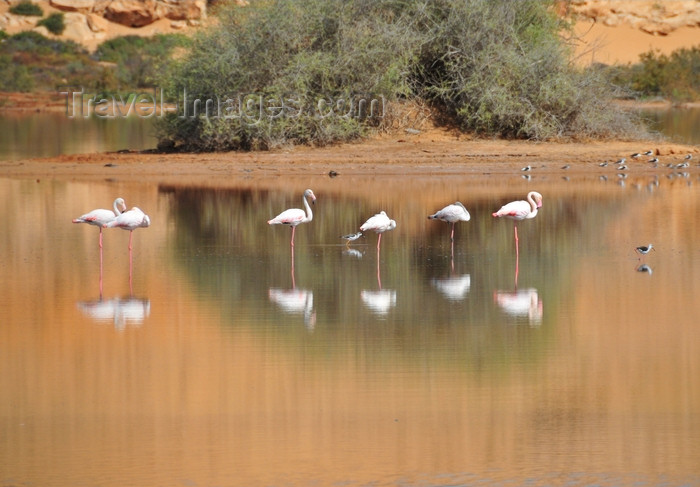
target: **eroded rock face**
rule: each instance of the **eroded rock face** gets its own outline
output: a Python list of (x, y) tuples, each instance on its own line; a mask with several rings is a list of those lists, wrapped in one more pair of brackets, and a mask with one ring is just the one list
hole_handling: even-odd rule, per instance
[(50, 0), (49, 4), (54, 7), (61, 10), (68, 11), (80, 12), (85, 13), (91, 12), (95, 4), (95, 0)]
[(638, 0), (634, 1), (624, 0), (573, 0), (569, 6), (570, 13), (580, 17), (592, 19), (609, 26), (628, 25), (639, 29), (650, 34), (665, 35), (681, 27), (700, 27), (700, 0), (672, 0), (656, 1)]
[(205, 19), (206, 15), (206, 0), (50, 0), (50, 4), (55, 8), (68, 12), (78, 12), (86, 14), (91, 14), (102, 17), (109, 21), (129, 27), (142, 27), (162, 18), (188, 21)]

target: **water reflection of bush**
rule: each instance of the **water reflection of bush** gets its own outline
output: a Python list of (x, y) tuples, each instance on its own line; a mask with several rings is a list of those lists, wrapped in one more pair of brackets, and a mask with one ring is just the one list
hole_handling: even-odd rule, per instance
[[(526, 327), (502, 326), (529, 321), (507, 316), (493, 301), (493, 291), (512, 290), (515, 261), (512, 226), (509, 222), (495, 222), (487, 216), (502, 200), (474, 201), (467, 205), (474, 218), (468, 223), (457, 227), (454, 256), (451, 255), (448, 225), (426, 225), (425, 232), (407, 236), (401, 225), (387, 237), (380, 264), (382, 287), (396, 291), (396, 306), (379, 319), (361, 305), (362, 290), (378, 290), (375, 262), (374, 235), (366, 239), (364, 259), (342, 259), (344, 246), (337, 236), (356, 229), (365, 217), (378, 209), (361, 200), (319, 196), (313, 222), (298, 228), (295, 255), (295, 278), (297, 286), (313, 290), (316, 319), (315, 338), (340, 342), (359, 341), (356, 345), (379, 351), (385, 337), (402, 344), (399, 353), (435, 353), (470, 362), (485, 354), (505, 356), (533, 353), (533, 339), (544, 347), (549, 339), (547, 313), (555, 314), (562, 300), (569, 299), (576, 254), (590, 245), (587, 229), (611, 213), (611, 202), (594, 198), (579, 201), (575, 198), (546, 200), (542, 214), (519, 229), (521, 241), (520, 285), (537, 289), (541, 300), (546, 304), (541, 327), (533, 337)], [(234, 326), (252, 326), (264, 331), (261, 324), (289, 319), (268, 302), (268, 288), (291, 288), (289, 228), (269, 228), (265, 221), (285, 207), (301, 207), (301, 196), (261, 190), (184, 189), (162, 188), (170, 194), (172, 218), (176, 228), (173, 252), (200, 292), (220, 303), (227, 322)], [(433, 279), (470, 274), (470, 290), (464, 300), (447, 301), (430, 283)], [(281, 326), (274, 329), (292, 340), (308, 340), (303, 327)]]

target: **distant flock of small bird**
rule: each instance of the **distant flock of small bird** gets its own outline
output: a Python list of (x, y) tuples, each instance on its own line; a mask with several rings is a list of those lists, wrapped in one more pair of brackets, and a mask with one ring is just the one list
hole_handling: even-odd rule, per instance
[[(606, 167), (613, 164), (618, 171), (618, 177), (625, 179), (627, 174), (624, 172), (631, 168), (627, 164), (627, 158), (623, 157), (613, 162), (606, 161), (598, 163), (598, 167)], [(629, 157), (633, 159), (638, 160), (643, 157), (651, 157), (646, 161), (653, 168), (659, 167), (660, 159), (655, 155), (654, 151), (650, 150), (644, 152), (631, 154)], [(688, 154), (683, 157), (682, 162), (667, 162), (664, 166), (669, 169), (678, 170), (688, 168), (693, 157), (692, 154)], [(521, 168), (521, 171), (524, 172), (523, 177), (527, 179), (531, 179), (530, 171), (533, 171), (533, 165), (528, 165)], [(571, 166), (566, 164), (560, 168), (567, 171)], [(607, 176), (601, 176), (601, 179), (607, 179)]]

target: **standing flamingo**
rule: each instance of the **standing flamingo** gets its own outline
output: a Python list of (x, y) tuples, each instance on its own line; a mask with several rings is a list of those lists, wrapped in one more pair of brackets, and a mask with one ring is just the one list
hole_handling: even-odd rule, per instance
[(99, 282), (99, 286), (100, 296), (102, 296), (103, 270), (103, 246), (102, 229), (105, 224), (113, 220), (127, 209), (123, 198), (119, 197), (114, 200), (113, 205), (113, 210), (103, 209), (97, 209), (72, 220), (73, 223), (86, 223), (91, 225), (98, 226), (99, 230), (100, 275)]
[(119, 197), (114, 200), (113, 205), (113, 210), (103, 209), (96, 209), (77, 218), (72, 220), (73, 223), (85, 223), (99, 227), (100, 231), (99, 238), (99, 247), (101, 250), (103, 246), (102, 241), (102, 229), (105, 224), (113, 220), (124, 211), (126, 211), (126, 206), (123, 198)]
[(104, 224), (103, 227), (108, 228), (113, 228), (115, 227), (130, 231), (129, 244), (129, 250), (132, 250), (132, 243), (133, 231), (138, 228), (150, 226), (150, 218), (143, 211), (136, 207), (134, 207), (127, 212), (122, 213), (112, 220)]
[(396, 228), (396, 221), (390, 219), (384, 211), (381, 211), (380, 213), (373, 216), (366, 221), (359, 229), (363, 232), (371, 230), (379, 234), (377, 246), (378, 251), (380, 248), (382, 233)]
[(292, 227), (291, 246), (294, 247), (294, 239), (296, 226), (302, 223), (311, 222), (313, 218), (313, 214), (311, 208), (308, 203), (307, 198), (311, 198), (311, 202), (315, 204), (316, 197), (311, 189), (306, 189), (303, 195), (303, 202), (306, 211), (299, 209), (290, 209), (286, 210), (267, 222), (269, 225), (280, 224), (290, 225)]
[(454, 232), (455, 224), (460, 221), (469, 221), (471, 216), (461, 202), (455, 202), (455, 203), (447, 206), (432, 215), (428, 215), (428, 219), (437, 219), (447, 223), (452, 223), (451, 238), (452, 242), (454, 239)]
[(129, 242), (129, 282), (131, 288), (132, 280), (132, 245), (133, 231), (138, 228), (150, 226), (150, 218), (141, 209), (134, 207), (131, 209), (121, 214), (109, 222), (103, 225), (104, 227), (109, 228), (117, 227), (130, 231)]
[(518, 243), (517, 222), (522, 220), (534, 218), (537, 214), (540, 207), (542, 207), (542, 194), (532, 191), (527, 194), (527, 201), (521, 200), (508, 203), (492, 214), (493, 217), (503, 217), (511, 219), (515, 221), (514, 230), (516, 246), (516, 258), (519, 254)]

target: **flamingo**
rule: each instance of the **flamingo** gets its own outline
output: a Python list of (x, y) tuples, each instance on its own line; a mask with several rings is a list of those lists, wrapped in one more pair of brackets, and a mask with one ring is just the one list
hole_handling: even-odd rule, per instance
[(303, 194), (303, 202), (306, 211), (299, 209), (287, 209), (272, 219), (267, 222), (269, 225), (280, 224), (290, 225), (292, 227), (291, 246), (294, 247), (294, 239), (296, 226), (302, 223), (311, 222), (313, 218), (313, 214), (311, 208), (308, 203), (307, 198), (311, 198), (312, 203), (315, 204), (316, 198), (312, 190), (308, 188)]
[(113, 228), (115, 227), (130, 231), (129, 244), (129, 250), (132, 251), (132, 243), (133, 231), (138, 228), (150, 226), (150, 218), (142, 210), (137, 207), (133, 207), (133, 208), (119, 215), (110, 221), (103, 224), (103, 227), (108, 228)]
[(381, 212), (371, 217), (360, 227), (360, 231), (365, 232), (371, 230), (379, 234), (377, 246), (378, 251), (380, 248), (382, 234), (387, 231), (392, 230), (396, 227), (396, 221), (390, 219), (384, 211)]
[(132, 281), (132, 245), (133, 231), (138, 228), (150, 226), (150, 218), (142, 210), (137, 207), (133, 207), (132, 209), (123, 213), (102, 226), (109, 228), (117, 227), (130, 231), (129, 242), (129, 283), (131, 289)]
[(100, 231), (99, 238), (99, 248), (103, 249), (102, 236), (102, 229), (105, 224), (113, 220), (124, 211), (126, 211), (126, 206), (123, 198), (119, 197), (114, 200), (113, 205), (113, 210), (103, 209), (95, 209), (71, 221), (74, 223), (85, 223), (99, 227)]
[(444, 222), (452, 224), (451, 237), (452, 242), (454, 239), (454, 230), (456, 222), (461, 221), (469, 221), (471, 216), (461, 202), (455, 202), (455, 203), (447, 206), (432, 215), (428, 215), (428, 219), (437, 219)]
[(515, 221), (514, 230), (516, 246), (516, 258), (519, 252), (518, 245), (517, 222), (522, 220), (534, 218), (537, 214), (540, 207), (542, 207), (542, 194), (532, 191), (527, 194), (527, 201), (521, 200), (508, 203), (492, 214), (492, 216), (497, 218), (502, 217), (508, 218)]

